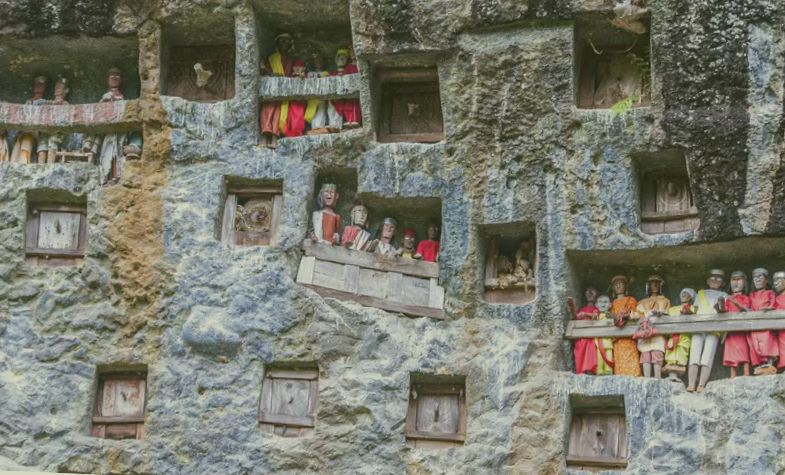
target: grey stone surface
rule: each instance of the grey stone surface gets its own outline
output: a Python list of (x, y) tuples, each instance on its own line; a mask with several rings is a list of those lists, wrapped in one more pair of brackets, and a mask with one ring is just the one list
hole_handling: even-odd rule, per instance
[[(721, 368), (703, 394), (688, 394), (670, 382), (616, 377), (595, 378), (571, 375), (571, 347), (561, 338), (567, 316), (563, 301), (587, 282), (567, 253), (656, 249), (785, 233), (782, 42), (785, 8), (774, 1), (652, 0), (652, 105), (616, 117), (608, 111), (577, 110), (574, 104), (573, 16), (612, 7), (613, 1), (355, 0), (313, 10), (321, 20), (344, 24), (349, 11), (353, 44), (362, 69), (357, 90), (363, 106), (365, 128), (340, 134), (283, 139), (275, 152), (258, 146), (259, 76), (261, 25), (279, 21), (288, 28), (308, 28), (306, 2), (179, 0), (120, 4), (108, 12), (101, 1), (0, 2), (12, 12), (0, 20), (0, 38), (63, 34), (64, 24), (32, 15), (30, 4), (48, 5), (47, 12), (69, 11), (87, 19), (80, 31), (96, 35), (139, 35), (144, 160), (130, 165), (121, 183), (100, 188), (95, 169), (87, 165), (0, 165), (0, 469), (36, 469), (58, 472), (138, 474), (389, 473), (565, 473), (571, 395), (624, 395), (630, 440), (629, 473), (784, 473), (785, 380), (780, 376), (727, 380)], [(317, 295), (294, 282), (319, 173), (348, 168), (356, 170), (358, 193), (372, 200), (440, 199), (443, 219), (440, 282), (446, 289), (446, 320), (412, 318)], [(236, 96), (228, 101), (202, 105), (159, 95), (161, 29), (174, 22), (208, 32), (205, 16), (234, 14), (236, 45)], [(380, 144), (375, 141), (374, 67), (427, 63), (438, 65), (447, 140), (438, 144)], [(89, 223), (86, 257), (78, 267), (33, 267), (23, 258), (27, 189), (59, 189), (86, 196)], [(652, 236), (641, 233), (634, 156), (676, 149), (684, 152), (702, 225), (697, 232)], [(408, 448), (403, 429), (411, 373), (465, 376), (468, 416), (466, 444), (446, 450)], [(483, 225), (532, 222), (537, 232), (537, 298), (525, 306), (493, 305), (482, 302)], [(314, 434), (300, 439), (281, 438), (260, 430), (257, 417), (264, 368), (275, 362), (315, 362), (319, 368), (319, 406)], [(226, 177), (283, 181), (284, 207), (277, 246), (226, 249), (219, 238)], [(147, 413), (143, 440), (117, 441), (92, 438), (89, 429), (98, 365), (141, 363), (148, 367)], [(785, 267), (782, 252), (759, 245), (768, 265)], [(635, 261), (639, 272), (660, 270)]]

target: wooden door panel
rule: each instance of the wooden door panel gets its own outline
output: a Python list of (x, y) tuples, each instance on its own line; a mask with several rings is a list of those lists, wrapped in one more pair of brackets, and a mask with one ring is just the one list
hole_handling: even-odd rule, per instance
[(271, 413), (275, 414), (300, 417), (309, 415), (309, 402), (311, 381), (306, 380), (274, 379), (272, 388)]
[(102, 416), (142, 416), (144, 412), (145, 382), (137, 379), (125, 379), (121, 380), (109, 380), (105, 381), (103, 390), (102, 411)]
[(441, 434), (450, 434), (457, 433), (460, 425), (458, 395), (454, 394), (439, 394), (435, 395), (425, 394), (420, 394), (418, 403), (415, 428), (419, 432), (427, 432)]
[(38, 247), (46, 249), (78, 249), (79, 245), (79, 230), (81, 217), (81, 213), (63, 212), (41, 211), (40, 218), (38, 236)]

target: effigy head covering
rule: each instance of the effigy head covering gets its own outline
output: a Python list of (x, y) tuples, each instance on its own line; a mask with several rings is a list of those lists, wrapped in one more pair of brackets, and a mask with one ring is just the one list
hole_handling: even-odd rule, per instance
[(753, 277), (756, 275), (764, 275), (767, 277), (769, 277), (769, 273), (767, 269), (763, 268), (755, 268), (752, 272)]
[(415, 229), (411, 228), (406, 228), (404, 231), (403, 236), (406, 237), (410, 237), (414, 238), (416, 237), (416, 233)]
[(725, 272), (721, 269), (711, 269), (710, 272), (710, 276), (718, 276), (724, 278), (725, 276)]
[(287, 39), (292, 40), (293, 38), (291, 34), (287, 33), (279, 33), (275, 38), (276, 42), (277, 41), (281, 39)]
[(119, 68), (115, 67), (111, 67), (107, 72), (108, 77), (109, 76), (114, 75), (118, 75), (122, 76), (122, 72)]
[(348, 58), (350, 57), (349, 50), (345, 48), (341, 48), (336, 51), (336, 57), (341, 56)]
[(332, 183), (323, 183), (320, 188), (320, 193), (326, 191), (337, 191), (337, 187), (336, 184)]
[(383, 219), (383, 224), (390, 224), (397, 227), (397, 222), (394, 218), (390, 217), (387, 217)]
[(621, 280), (622, 280), (627, 284), (629, 284), (629, 279), (624, 275), (617, 275), (611, 278), (611, 285), (613, 285), (616, 281)]
[(47, 82), (47, 78), (45, 76), (41, 75), (34, 78), (34, 83), (45, 83)]
[(686, 293), (690, 295), (692, 302), (694, 303), (697, 297), (697, 293), (694, 289), (690, 288), (685, 288), (681, 290), (680, 294), (682, 293)]

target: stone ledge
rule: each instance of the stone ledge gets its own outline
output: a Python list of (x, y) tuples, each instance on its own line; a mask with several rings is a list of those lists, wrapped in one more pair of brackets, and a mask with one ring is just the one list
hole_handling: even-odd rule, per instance
[(297, 78), (266, 76), (261, 77), (259, 90), (260, 98), (264, 101), (269, 101), (289, 99), (304, 99), (313, 98), (328, 99), (355, 98), (359, 96), (360, 74), (350, 74), (343, 76), (333, 76), (321, 78)]
[(0, 126), (18, 130), (45, 131), (62, 131), (66, 128), (68, 132), (88, 131), (93, 132), (119, 132), (132, 130), (139, 127), (140, 119), (138, 114), (139, 106), (138, 100), (129, 100), (111, 102), (71, 105), (30, 105), (6, 103), (0, 102)]

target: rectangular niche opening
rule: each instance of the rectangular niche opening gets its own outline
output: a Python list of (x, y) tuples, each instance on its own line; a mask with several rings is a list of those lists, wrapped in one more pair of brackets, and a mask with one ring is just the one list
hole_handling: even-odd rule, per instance
[(572, 409), (572, 416), (567, 458), (567, 465), (572, 468), (588, 470), (607, 469), (620, 469), (626, 467), (628, 456), (628, 440), (625, 413), (624, 399), (622, 395), (603, 396), (570, 395), (570, 402)]
[(440, 97), (438, 72), (436, 67), (416, 67), (412, 68), (382, 68), (375, 72), (375, 90), (380, 97), (377, 138), (379, 142), (410, 142), (433, 143), (444, 140), (443, 114)]
[(184, 18), (164, 26), (161, 65), (161, 90), (163, 95), (180, 97), (189, 101), (206, 102), (216, 102), (233, 98), (235, 94), (235, 28), (233, 15), (228, 12), (214, 13)]
[(80, 263), (85, 253), (87, 219), (86, 214), (86, 197), (73, 195), (63, 190), (39, 189), (27, 192), (27, 217), (25, 238), (26, 244), (26, 254), (28, 262), (39, 265), (71, 265)]
[(639, 181), (641, 230), (648, 234), (674, 233), (698, 229), (700, 222), (697, 209), (693, 201), (689, 176), (684, 155), (680, 150), (669, 150), (661, 152), (640, 154), (634, 157)]
[(318, 384), (319, 374), (318, 367), (314, 364), (277, 364), (267, 368), (262, 384), (262, 390), (259, 414), (260, 427), (265, 431), (282, 437), (300, 437), (312, 434), (315, 425), (318, 397)]
[(352, 45), (351, 28), (348, 3), (343, 1), (303, 2), (299, 0), (254, 0), (255, 9), (258, 13), (258, 31), (261, 59), (260, 66), (264, 68), (264, 61), (272, 54), (276, 52), (276, 36), (286, 33), (292, 36), (293, 48), (289, 55), (292, 60), (301, 59), (306, 63), (309, 71), (314, 70), (314, 55), (320, 55), (324, 61), (324, 68), (329, 71), (334, 71), (338, 68), (335, 62), (336, 52), (340, 49), (349, 49)]
[(496, 304), (524, 304), (533, 300), (536, 295), (536, 274), (537, 264), (536, 259), (537, 249), (535, 224), (529, 222), (512, 223), (485, 225), (480, 226), (481, 244), (484, 256), (483, 262), (483, 272), (484, 302)]
[[(771, 237), (753, 236), (731, 241), (693, 244), (632, 250), (577, 251), (568, 250), (567, 261), (574, 287), (570, 289), (571, 295), (582, 303), (584, 290), (590, 286), (598, 290), (598, 294), (605, 294), (613, 298), (610, 282), (615, 275), (626, 275), (630, 281), (627, 294), (639, 301), (646, 296), (646, 279), (654, 273), (664, 280), (661, 294), (669, 299), (672, 307), (680, 304), (679, 294), (682, 289), (691, 288), (697, 291), (705, 289), (710, 270), (721, 269), (725, 272), (726, 290), (731, 272), (738, 270), (744, 271), (751, 286), (752, 280), (752, 270), (759, 267), (768, 268), (771, 277), (775, 271), (785, 270), (785, 237)], [(709, 382), (728, 377), (728, 369), (722, 365), (723, 353), (721, 345), (716, 353)], [(778, 322), (778, 312), (773, 311), (769, 321), (750, 320), (741, 323), (750, 327)], [(731, 323), (724, 319), (712, 323), (713, 327), (703, 327), (705, 331), (726, 331)], [(687, 333), (689, 328), (677, 329), (674, 333)], [(662, 318), (659, 330), (666, 334), (662, 326), (667, 320)], [(632, 323), (624, 328), (632, 331), (637, 327)], [(767, 328), (753, 327), (759, 331)], [(565, 321), (570, 318), (565, 314)], [(691, 322), (689, 326), (697, 325)]]
[(283, 208), (283, 201), (282, 180), (252, 180), (232, 177), (226, 180), (226, 193), (221, 230), (221, 241), (225, 244), (231, 246), (262, 246), (275, 245)]
[(147, 375), (147, 368), (143, 365), (129, 365), (121, 368), (114, 365), (110, 367), (98, 367), (97, 389), (93, 409), (91, 434), (95, 437), (118, 440), (127, 439), (141, 439), (144, 432), (144, 421), (146, 409)]
[(412, 374), (410, 381), (409, 401), (406, 418), (405, 427), (407, 442), (409, 446), (419, 448), (446, 448), (460, 446), (464, 443), (466, 434), (467, 416), (465, 388), (465, 377), (459, 376), (439, 376), (419, 374)]
[(609, 109), (615, 106), (625, 108), (646, 106), (650, 104), (651, 87), (650, 18), (646, 16), (635, 23), (641, 28), (636, 33), (614, 26), (612, 14), (589, 14), (576, 17), (574, 35), (575, 81), (577, 86), (576, 97), (578, 107), (584, 109)]
[[(73, 38), (56, 36), (36, 39), (16, 39), (4, 37), (0, 54), (0, 97), (5, 102), (22, 104), (31, 98), (34, 79), (43, 75), (47, 80), (44, 98), (50, 100), (54, 98), (54, 85), (59, 76), (67, 78), (69, 90), (66, 100), (71, 104), (98, 103), (108, 90), (107, 75), (110, 68), (118, 68), (122, 74), (121, 91), (126, 99), (139, 98), (140, 82), (138, 66), (139, 47), (137, 36), (117, 37), (110, 36), (95, 38), (81, 36)], [(25, 62), (24, 58), (35, 58)]]

